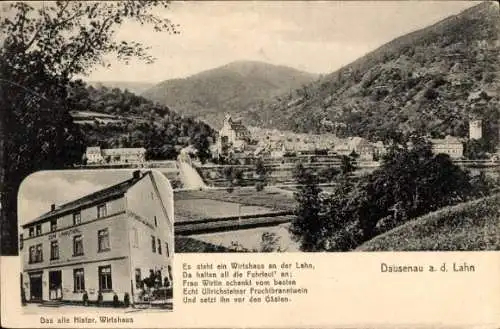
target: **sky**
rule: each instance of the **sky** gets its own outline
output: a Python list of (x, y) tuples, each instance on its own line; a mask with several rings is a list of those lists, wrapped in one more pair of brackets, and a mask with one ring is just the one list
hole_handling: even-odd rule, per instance
[(180, 34), (170, 34), (166, 32), (153, 32), (151, 28), (133, 23), (124, 24), (117, 33), (117, 38), (139, 41), (151, 47), (150, 53), (158, 59), (153, 65), (132, 60), (127, 66), (110, 58), (111, 68), (98, 67), (84, 80), (93, 81), (130, 81), (154, 83), (173, 78), (181, 78), (235, 61), (244, 60), (253, 60), (288, 66), (313, 73), (330, 73), (372, 50), (397, 37), (429, 25), (479, 3), (468, 1), (327, 1), (302, 2), (296, 1), (253, 1), (225, 2), (173, 2), (170, 8), (157, 11), (158, 15), (168, 18), (174, 23), (180, 25)]
[(63, 171), (45, 171), (37, 172), (27, 177), (22, 184), (18, 196), (18, 207), (19, 225), (26, 223), (49, 211), (52, 204), (60, 205), (113, 185), (131, 178), (133, 170), (93, 170), (81, 171), (65, 170)]

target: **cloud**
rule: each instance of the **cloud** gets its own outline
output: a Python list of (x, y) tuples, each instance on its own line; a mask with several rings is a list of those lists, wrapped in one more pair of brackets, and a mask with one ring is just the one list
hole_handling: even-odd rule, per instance
[(317, 73), (329, 73), (383, 44), (397, 37), (426, 26), (475, 5), (475, 2), (457, 1), (408, 1), (404, 2), (392, 1), (350, 1), (300, 2), (258, 1), (216, 2), (173, 2), (170, 10), (158, 11), (160, 15), (170, 18), (180, 25), (181, 34), (155, 33), (145, 27), (132, 24), (124, 25), (116, 35), (120, 38), (132, 39), (151, 46), (151, 53), (159, 59), (152, 65), (135, 62), (128, 66), (114, 62), (111, 69), (97, 69), (88, 80), (127, 80), (157, 82), (167, 79), (180, 78), (238, 60), (263, 60), (274, 64), (285, 65)]
[(21, 225), (49, 211), (52, 204), (60, 205), (128, 179), (132, 176), (132, 170), (89, 170), (87, 171), (50, 171), (38, 172), (25, 179), (21, 185), (18, 197), (18, 208), (19, 224)]
[(34, 174), (24, 181), (20, 189), (18, 198), (19, 216), (19, 223), (21, 224), (31, 220), (50, 210), (51, 204), (59, 205), (81, 197), (93, 192), (98, 191), (106, 186), (86, 180), (82, 180), (71, 181), (64, 177), (64, 173), (43, 172), (43, 173)]

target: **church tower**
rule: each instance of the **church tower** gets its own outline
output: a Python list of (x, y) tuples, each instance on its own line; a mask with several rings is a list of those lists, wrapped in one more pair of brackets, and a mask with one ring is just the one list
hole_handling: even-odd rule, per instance
[(482, 120), (475, 119), (470, 121), (469, 122), (469, 139), (474, 139), (478, 140), (482, 138)]

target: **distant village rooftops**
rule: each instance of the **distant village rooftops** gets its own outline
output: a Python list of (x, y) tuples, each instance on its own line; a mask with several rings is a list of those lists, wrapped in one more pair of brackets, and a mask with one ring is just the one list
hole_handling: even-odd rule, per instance
[(103, 155), (119, 155), (130, 154), (134, 154), (138, 155), (143, 154), (146, 152), (146, 148), (117, 148), (115, 149), (103, 149), (101, 150)]
[(93, 153), (91, 154), (97, 153), (101, 153), (101, 149), (98, 145), (97, 147), (87, 147), (86, 152), (87, 153)]
[(462, 143), (461, 139), (458, 138), (450, 135), (446, 135), (444, 139), (430, 139), (430, 142), (433, 144), (445, 144), (458, 143)]
[[(220, 130), (215, 152), (220, 156), (225, 152), (247, 154), (255, 156), (268, 155), (279, 157), (287, 153), (304, 153), (321, 151), (341, 155), (347, 155), (356, 154), (362, 160), (380, 159), (381, 156), (387, 153), (387, 148), (382, 141), (373, 142), (360, 136), (355, 136), (340, 138), (333, 134), (319, 134), (299, 133), (254, 127), (246, 128), (240, 120), (233, 120), (230, 115), (226, 115), (223, 128)], [(469, 136), (463, 138), (449, 135), (443, 138), (426, 138), (432, 145), (432, 149), (435, 154), (446, 154), (455, 159), (463, 157), (464, 145), (467, 139), (474, 139), (478, 140), (482, 138), (482, 120), (477, 119), (469, 121)], [(256, 147), (252, 147), (250, 140), (255, 140)], [(249, 133), (242, 134), (238, 131), (244, 131)], [(480, 93), (474, 93), (477, 97)]]
[(140, 163), (145, 161), (146, 148), (120, 148), (102, 149), (98, 146), (93, 146), (91, 147), (87, 147), (85, 154), (87, 160), (87, 164), (114, 163)]

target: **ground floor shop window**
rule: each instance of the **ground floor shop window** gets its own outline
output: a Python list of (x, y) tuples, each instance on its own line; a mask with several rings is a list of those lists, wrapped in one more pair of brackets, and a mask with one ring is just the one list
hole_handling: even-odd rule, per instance
[(74, 292), (78, 292), (86, 290), (85, 289), (84, 270), (85, 269), (81, 268), (79, 269), (75, 269), (73, 270), (74, 282)]
[(103, 266), (99, 267), (99, 287), (101, 291), (112, 290), (112, 282), (111, 267), (110, 265), (108, 266)]

